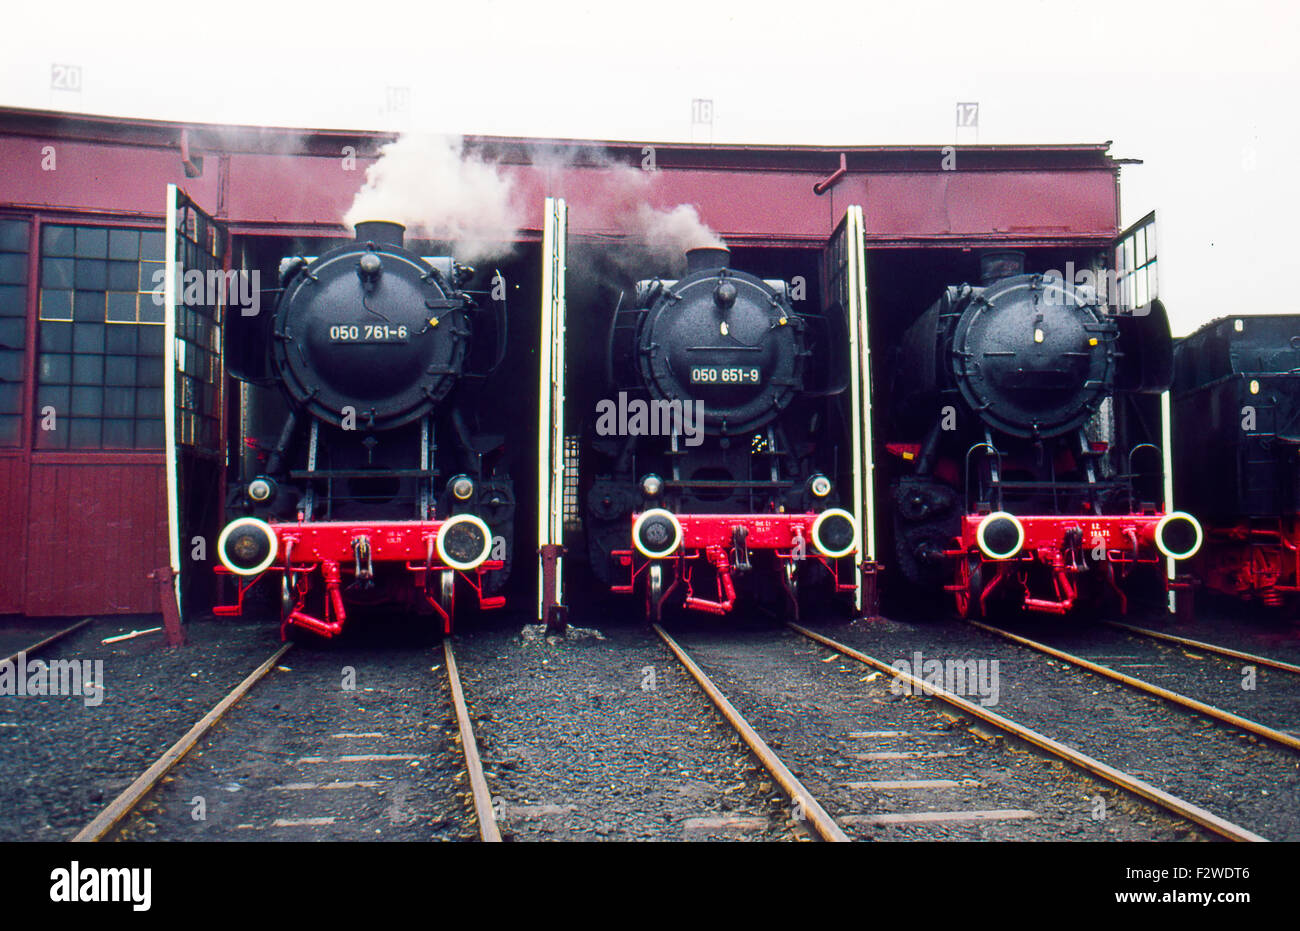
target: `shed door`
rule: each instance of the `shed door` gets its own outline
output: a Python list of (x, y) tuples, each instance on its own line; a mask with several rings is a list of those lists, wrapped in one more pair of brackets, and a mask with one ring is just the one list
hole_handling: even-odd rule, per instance
[(166, 273), (164, 288), (164, 428), (170, 564), (176, 576), (176, 590), (182, 616), (211, 607), (214, 588), (211, 568), (222, 509), (224, 458), (221, 413), (223, 409), (222, 318), (230, 299), (239, 300), (240, 276), (224, 274), (231, 258), (226, 228), (201, 209), (175, 185), (167, 186)]
[[(1114, 257), (1117, 290), (1116, 301), (1119, 312), (1138, 312), (1159, 298), (1156, 212), (1152, 211), (1122, 232), (1116, 239)], [(1171, 411), (1170, 393), (1166, 390), (1160, 396), (1160, 444), (1163, 454), (1163, 484), (1164, 506), (1167, 511), (1174, 510)], [(1166, 559), (1166, 575), (1171, 580), (1175, 578), (1176, 564), (1173, 559)], [(1174, 611), (1177, 593), (1172, 590), (1169, 594), (1169, 611)]]
[(849, 337), (850, 363), (850, 399), (851, 449), (850, 453), (851, 509), (858, 526), (856, 543), (860, 569), (859, 584), (855, 597), (855, 607), (863, 609), (864, 586), (870, 586), (874, 597), (876, 550), (876, 510), (874, 504), (874, 463), (867, 282), (863, 209), (851, 204), (827, 245), (827, 297), (839, 311), (845, 313)]
[[(541, 315), (539, 348), (538, 499), (538, 546), (562, 545), (565, 502), (565, 449), (564, 445), (566, 270), (567, 206), (563, 199), (547, 198), (544, 206)], [(539, 563), (538, 620), (545, 619), (545, 566)], [(562, 570), (558, 560), (553, 567), (555, 604), (563, 604)]]

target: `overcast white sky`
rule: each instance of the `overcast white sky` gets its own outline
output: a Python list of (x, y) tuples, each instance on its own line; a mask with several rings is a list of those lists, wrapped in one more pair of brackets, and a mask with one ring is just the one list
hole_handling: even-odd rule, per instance
[[(955, 140), (954, 103), (980, 102), (979, 143), (1114, 142), (1112, 154), (1146, 160), (1123, 170), (1123, 211), (1126, 224), (1156, 207), (1160, 217), (1160, 290), (1179, 333), (1224, 314), (1300, 310), (1277, 297), (1297, 273), (1294, 223), (1300, 196), (1294, 161), (1300, 153), (1300, 4), (1292, 2), (1004, 2), (732, 2), (716, 5), (675, 0), (626, 4), (484, 0), (463, 4), (416, 2), (285, 4), (231, 0), (193, 10), (171, 3), (58, 2), (8, 5), (0, 41), (0, 104), (174, 120), (368, 129), (413, 128), (448, 132), (659, 141), (691, 140), (690, 99), (713, 98), (715, 142), (862, 144), (945, 144)], [(410, 87), (413, 106), (399, 126), (387, 110), (388, 87)], [(51, 89), (53, 64), (80, 66), (80, 92)]]

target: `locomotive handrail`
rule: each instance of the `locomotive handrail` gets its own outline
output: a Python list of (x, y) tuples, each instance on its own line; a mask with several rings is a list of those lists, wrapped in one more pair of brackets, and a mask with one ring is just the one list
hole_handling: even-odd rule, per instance
[[(1129, 451), (1127, 458), (1127, 469), (1126, 473), (1129, 477), (1129, 511), (1134, 511), (1136, 507), (1135, 500), (1135, 492), (1132, 481), (1141, 475), (1163, 474), (1163, 465), (1164, 461), (1162, 448), (1150, 442), (1145, 442), (1134, 445)], [(1144, 448), (1149, 448), (1157, 454), (1160, 467), (1153, 472), (1138, 473), (1134, 469), (1133, 460), (1138, 451)]]
[[(970, 475), (970, 469), (971, 457), (975, 451), (981, 448), (989, 450), (997, 456), (998, 469), (1000, 475), (1002, 466), (1002, 452), (989, 443), (981, 442), (973, 445), (968, 449), (965, 458), (965, 474), (964, 474), (966, 493), (965, 510), (970, 511), (970, 490), (971, 486)], [(1001, 507), (1001, 488), (995, 488), (999, 496), (998, 506)]]

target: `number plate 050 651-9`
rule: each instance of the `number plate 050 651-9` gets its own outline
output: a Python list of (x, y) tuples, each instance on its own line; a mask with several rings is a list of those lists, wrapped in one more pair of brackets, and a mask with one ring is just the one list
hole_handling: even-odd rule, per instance
[(759, 384), (761, 379), (759, 368), (750, 366), (691, 366), (690, 371), (690, 383), (695, 384)]

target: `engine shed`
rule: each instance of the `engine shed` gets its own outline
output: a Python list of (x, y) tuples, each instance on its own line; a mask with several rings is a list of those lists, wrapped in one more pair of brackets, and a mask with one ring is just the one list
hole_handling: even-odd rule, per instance
[[(249, 455), (238, 387), (226, 374), (219, 300), (181, 301), (164, 288), (169, 268), (200, 271), (261, 270), (269, 277), (285, 255), (314, 254), (348, 233), (340, 222), (390, 133), (197, 125), (0, 109), (0, 476), (0, 532), (10, 545), (0, 568), (0, 614), (51, 615), (157, 613), (165, 590), (149, 574), (169, 564), (181, 573), (185, 611), (206, 612), (216, 531), (224, 520), (224, 484), (232, 458)], [(1025, 146), (754, 146), (469, 137), (464, 147), (503, 167), (525, 216), (504, 271), (510, 283), (514, 396), (534, 398), (547, 355), (548, 307), (569, 303), (568, 403), (585, 406), (584, 376), (601, 342), (580, 310), (603, 297), (582, 271), (607, 259), (626, 235), (604, 207), (613, 165), (652, 171), (644, 194), (652, 207), (692, 204), (748, 269), (782, 278), (802, 277), (820, 304), (861, 302), (872, 356), (882, 359), (897, 336), (949, 282), (978, 278), (980, 250), (998, 246), (1025, 250), (1033, 268), (1119, 270), (1137, 306), (1154, 297), (1156, 255), (1152, 217), (1127, 232), (1120, 229), (1119, 161), (1101, 144)], [(531, 552), (567, 519), (568, 487), (538, 474), (564, 459), (565, 431), (541, 437), (535, 425), (520, 430), (519, 552)], [(874, 452), (867, 433), (859, 493), (871, 502)], [(867, 384), (859, 404), (869, 422), (872, 386)], [(542, 584), (524, 571), (520, 585)]]

